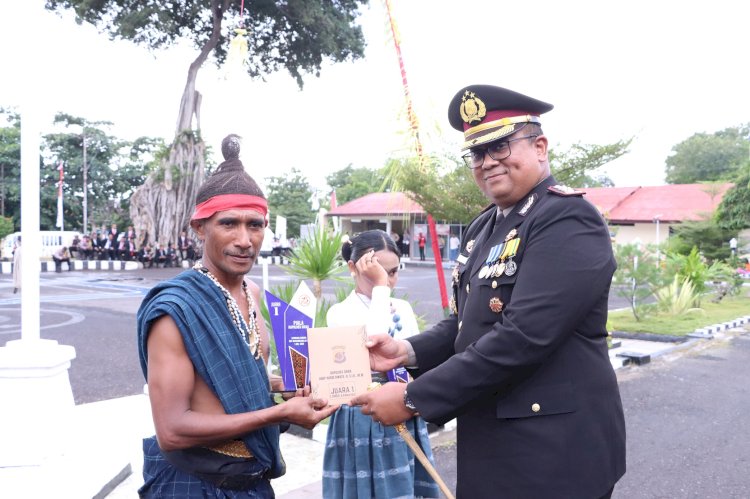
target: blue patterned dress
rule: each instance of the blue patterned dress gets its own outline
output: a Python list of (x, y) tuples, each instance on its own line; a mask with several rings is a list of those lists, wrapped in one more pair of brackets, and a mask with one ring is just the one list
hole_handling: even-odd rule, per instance
[[(370, 416), (362, 414), (360, 408), (343, 405), (331, 417), (327, 434), (323, 470), (323, 496), (327, 499), (380, 499), (439, 498), (438, 486), (419, 462), (394, 427), (374, 422)], [(418, 333), (416, 318), (408, 302), (391, 298), (389, 287), (374, 287), (372, 300), (353, 291), (342, 303), (334, 305), (327, 314), (328, 327), (361, 325), (365, 320), (368, 332), (387, 332), (389, 328), (395, 329), (395, 337), (401, 339)], [(421, 417), (417, 416), (406, 422), (407, 427), (429, 459), (433, 460), (426, 424)], [(395, 328), (396, 322), (400, 325), (400, 329)]]

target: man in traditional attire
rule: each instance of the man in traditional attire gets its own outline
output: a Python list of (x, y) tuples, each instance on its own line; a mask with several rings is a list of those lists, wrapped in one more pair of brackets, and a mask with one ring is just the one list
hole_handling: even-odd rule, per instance
[(203, 246), (203, 260), (171, 280), (158, 284), (146, 296), (137, 314), (140, 363), (148, 384), (156, 435), (144, 440), (144, 485), (139, 491), (141, 497), (171, 497), (188, 498), (223, 497), (274, 498), (270, 480), (285, 474), (285, 465), (279, 449), (280, 424), (288, 421), (310, 429), (338, 407), (326, 407), (327, 401), (310, 398), (309, 389), (297, 391), (297, 396), (276, 406), (271, 399), (269, 378), (267, 374), (268, 335), (260, 313), (258, 285), (244, 279), (255, 261), (262, 243), (268, 210), (266, 199), (254, 180), (246, 174), (239, 158), (239, 137), (230, 134), (222, 143), (223, 162), (199, 190), (190, 224)]

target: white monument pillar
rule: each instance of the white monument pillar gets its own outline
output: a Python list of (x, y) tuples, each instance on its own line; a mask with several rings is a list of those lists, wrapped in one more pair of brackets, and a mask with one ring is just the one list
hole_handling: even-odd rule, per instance
[(40, 466), (47, 458), (61, 454), (67, 435), (65, 430), (75, 405), (68, 375), (69, 362), (76, 357), (74, 347), (59, 345), (56, 341), (40, 339), (40, 324), (39, 287), (41, 238), (39, 233), (40, 207), (40, 124), (39, 113), (33, 107), (33, 99), (31, 94), (21, 107), (21, 197), (22, 271), (23, 283), (21, 290), (21, 339), (8, 342), (5, 347), (0, 347), (0, 398), (3, 408), (0, 414), (0, 467)]

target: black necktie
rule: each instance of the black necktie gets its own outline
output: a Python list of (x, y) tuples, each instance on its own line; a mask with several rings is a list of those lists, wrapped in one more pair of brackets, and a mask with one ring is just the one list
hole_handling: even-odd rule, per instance
[(495, 227), (499, 226), (504, 220), (505, 217), (502, 211), (498, 210), (496, 214), (495, 224), (494, 222)]

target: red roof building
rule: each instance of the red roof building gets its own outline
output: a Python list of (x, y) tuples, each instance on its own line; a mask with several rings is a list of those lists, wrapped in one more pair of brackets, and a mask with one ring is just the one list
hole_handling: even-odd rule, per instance
[(338, 206), (327, 213), (328, 216), (366, 217), (370, 216), (424, 214), (423, 208), (417, 203), (406, 196), (406, 194), (399, 192), (388, 192), (386, 193), (371, 193)]
[[(584, 189), (586, 198), (607, 218), (615, 243), (625, 244), (637, 241), (647, 244), (665, 242), (672, 226), (683, 222), (708, 219), (716, 211), (724, 195), (734, 185), (730, 183), (712, 184), (688, 184), (636, 187), (608, 187)], [(341, 231), (352, 234), (377, 227), (391, 233), (414, 235), (421, 230), (426, 214), (422, 207), (403, 193), (372, 193), (338, 206), (327, 213), (326, 217), (338, 217)], [(443, 225), (441, 231), (460, 231), (460, 227)]]
[(585, 196), (606, 218), (614, 235), (616, 243), (623, 244), (638, 240), (644, 243), (662, 243), (668, 236), (670, 227), (683, 222), (709, 219), (718, 207), (725, 194), (734, 184), (728, 183), (717, 184), (682, 184), (640, 187), (587, 188)]

